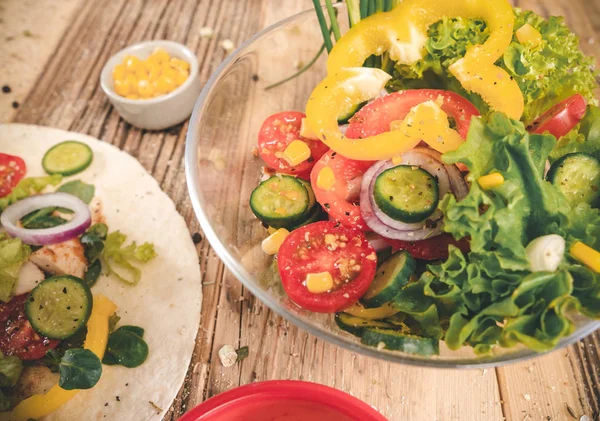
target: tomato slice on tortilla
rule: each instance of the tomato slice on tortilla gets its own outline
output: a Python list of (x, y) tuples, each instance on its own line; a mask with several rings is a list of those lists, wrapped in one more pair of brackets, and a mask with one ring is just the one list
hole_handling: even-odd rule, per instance
[(3, 153), (0, 153), (0, 197), (3, 197), (9, 194), (12, 190), (25, 175), (26, 171), (26, 165), (23, 159), (19, 157)]
[(392, 248), (407, 251), (415, 258), (426, 260), (431, 260), (448, 259), (448, 245), (455, 245), (465, 253), (470, 250), (469, 243), (466, 239), (456, 240), (449, 234), (444, 233), (440, 235), (419, 241), (407, 241), (390, 239), (384, 238), (384, 239)]
[[(258, 139), (258, 152), (267, 165), (272, 168), (281, 173), (300, 176), (302, 178), (308, 179), (311, 170), (317, 160), (330, 149), (325, 144), (318, 140), (312, 140), (306, 139), (300, 136), (300, 132), (302, 119), (306, 117), (304, 113), (292, 111), (286, 111), (274, 114), (267, 118), (264, 122), (259, 132)], [(290, 143), (295, 140), (300, 140), (307, 144), (311, 152), (311, 156), (305, 161), (295, 166), (291, 166), (281, 155)]]
[(23, 294), (15, 297), (7, 303), (0, 303), (0, 349), (4, 355), (13, 355), (23, 360), (36, 360), (44, 357), (48, 350), (56, 348), (59, 344), (59, 340), (52, 340), (42, 336), (35, 332), (25, 315), (24, 308), (24, 304), (29, 294)]
[[(359, 230), (353, 229), (331, 221), (323, 221), (310, 224), (295, 230), (288, 236), (281, 246), (278, 255), (278, 267), (284, 289), (291, 300), (300, 306), (310, 311), (328, 313), (342, 311), (357, 302), (366, 292), (374, 278), (377, 264), (376, 252)], [(307, 289), (306, 280), (308, 274), (329, 272), (333, 279), (333, 288), (324, 293), (313, 293)]]
[[(316, 199), (330, 216), (330, 217), (346, 226), (358, 229), (364, 231), (370, 231), (361, 214), (358, 202), (363, 175), (373, 163), (372, 161), (360, 161), (348, 159), (333, 151), (329, 151), (315, 164), (310, 177), (311, 183)], [(333, 187), (327, 190), (319, 187), (317, 182), (320, 171), (326, 167), (330, 167), (333, 173), (335, 180)]]

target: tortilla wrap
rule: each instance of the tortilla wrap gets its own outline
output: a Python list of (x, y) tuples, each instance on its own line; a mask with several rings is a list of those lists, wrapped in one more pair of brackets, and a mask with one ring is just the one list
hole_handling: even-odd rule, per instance
[[(76, 140), (88, 144), (94, 152), (93, 164), (81, 173), (65, 178), (63, 182), (78, 179), (96, 186), (96, 196), (100, 198), (109, 231), (119, 230), (127, 236), (126, 245), (131, 241), (154, 243), (157, 257), (145, 265), (140, 265), (142, 279), (137, 286), (127, 286), (114, 277), (103, 273), (91, 291), (95, 294), (104, 294), (118, 306), (118, 313), (121, 318), (119, 325), (136, 325), (145, 329), (144, 338), (148, 344), (150, 352), (147, 361), (139, 367), (131, 369), (120, 366), (103, 366), (102, 378), (93, 389), (80, 391), (70, 402), (42, 420), (47, 421), (94, 420), (161, 420), (171, 405), (183, 382), (192, 354), (199, 325), (201, 302), (201, 277), (197, 254), (185, 222), (176, 209), (173, 202), (160, 188), (156, 181), (135, 158), (111, 145), (86, 135), (33, 125), (0, 125), (0, 151), (19, 156), (26, 161), (28, 177), (45, 175), (41, 165), (43, 155), (51, 146), (66, 140)], [(164, 411), (159, 411), (151, 402)]]

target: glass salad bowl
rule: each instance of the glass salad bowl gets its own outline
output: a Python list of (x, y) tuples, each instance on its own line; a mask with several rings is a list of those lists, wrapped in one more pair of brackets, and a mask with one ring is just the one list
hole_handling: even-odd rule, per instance
[[(350, 351), (389, 361), (423, 366), (481, 368), (525, 359), (541, 355), (525, 347), (498, 348), (489, 355), (477, 356), (469, 346), (455, 351), (449, 349), (441, 342), (439, 356), (428, 357), (376, 348), (361, 344), (359, 339), (336, 327), (332, 314), (321, 314), (303, 310), (288, 299), (280, 283), (273, 257), (266, 255), (261, 248), (261, 242), (268, 233), (250, 210), (249, 197), (261, 178), (263, 162), (256, 154), (257, 134), (264, 119), (274, 113), (287, 110), (303, 111), (310, 93), (325, 75), (326, 53), (322, 54), (310, 68), (301, 75), (275, 87), (270, 86), (292, 74), (315, 57), (322, 43), (321, 31), (314, 11), (309, 10), (279, 22), (255, 35), (243, 44), (222, 63), (206, 84), (196, 104), (188, 130), (186, 148), (186, 177), (193, 207), (207, 238), (228, 269), (259, 299), (273, 310), (301, 328)], [(557, 349), (577, 341), (600, 327), (600, 322), (581, 317), (576, 320), (576, 329), (572, 335), (561, 340)], [(342, 4), (339, 16), (347, 16)]]

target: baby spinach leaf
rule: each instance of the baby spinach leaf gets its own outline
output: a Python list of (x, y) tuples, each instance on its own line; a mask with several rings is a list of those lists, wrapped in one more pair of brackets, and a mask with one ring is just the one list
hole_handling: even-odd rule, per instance
[(113, 333), (116, 329), (115, 329), (117, 324), (118, 324), (121, 319), (121, 318), (116, 312), (112, 314), (109, 319), (109, 333)]
[(74, 180), (64, 184), (57, 189), (57, 192), (62, 192), (70, 194), (77, 197), (83, 201), (84, 203), (89, 204), (93, 198), (95, 193), (95, 188), (93, 185), (85, 183), (80, 180)]
[(143, 329), (133, 326), (123, 326), (112, 333), (109, 337), (106, 351), (103, 363), (107, 365), (114, 365), (119, 364), (129, 368), (134, 368), (144, 363), (148, 356), (149, 351), (147, 344), (139, 333), (144, 334)]
[(100, 360), (92, 351), (85, 349), (73, 349), (66, 351), (60, 362), (59, 369), (60, 377), (59, 382), (59, 386), (66, 390), (85, 389), (89, 389), (95, 386), (101, 377), (102, 371), (102, 364)]
[(91, 225), (86, 232), (92, 234), (93, 234), (102, 240), (106, 240), (106, 239), (108, 232), (108, 227), (106, 224), (102, 223), (98, 223)]
[(89, 265), (84, 275), (84, 280), (88, 287), (92, 287), (97, 281), (101, 272), (102, 268), (101, 261), (100, 259), (96, 259)]
[(94, 233), (86, 232), (80, 237), (80, 241), (84, 248), (84, 253), (86, 258), (89, 262), (93, 262), (101, 257), (104, 247), (104, 241)]

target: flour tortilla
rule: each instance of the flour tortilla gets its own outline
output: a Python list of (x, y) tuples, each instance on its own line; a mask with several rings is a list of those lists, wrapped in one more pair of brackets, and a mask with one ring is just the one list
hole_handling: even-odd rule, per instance
[[(106, 222), (110, 231), (119, 230), (127, 235), (127, 241), (153, 242), (158, 256), (142, 267), (142, 278), (139, 284), (133, 287), (125, 285), (112, 276), (101, 275), (92, 290), (93, 294), (103, 294), (117, 304), (120, 323), (140, 326), (145, 329), (145, 338), (150, 350), (149, 358), (142, 366), (132, 369), (119, 366), (104, 366), (101, 380), (93, 389), (81, 391), (64, 406), (42, 420), (47, 421), (96, 420), (161, 420), (171, 405), (183, 382), (192, 354), (199, 325), (201, 304), (201, 277), (197, 254), (184, 220), (178, 213), (171, 199), (162, 191), (153, 177), (130, 155), (109, 144), (86, 135), (33, 125), (0, 125), (0, 151), (22, 157), (27, 165), (27, 176), (41, 176), (45, 174), (41, 165), (43, 155), (51, 146), (66, 140), (76, 140), (88, 144), (94, 152), (93, 162), (84, 172), (65, 178), (64, 182), (77, 179), (96, 185), (96, 195), (101, 199)], [(159, 412), (150, 402), (164, 410)]]

